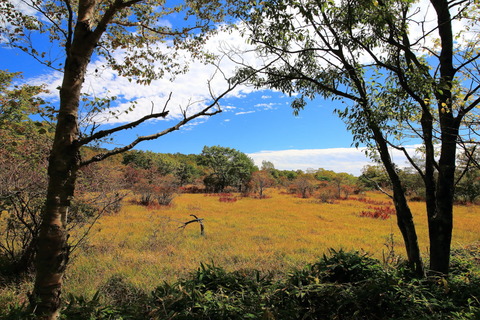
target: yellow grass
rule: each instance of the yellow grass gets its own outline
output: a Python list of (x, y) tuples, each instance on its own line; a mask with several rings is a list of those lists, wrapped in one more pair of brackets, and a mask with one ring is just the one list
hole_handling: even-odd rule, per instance
[[(219, 202), (218, 198), (201, 194), (184, 194), (176, 198), (174, 206), (153, 210), (127, 203), (119, 214), (102, 217), (91, 232), (88, 245), (76, 252), (67, 271), (66, 292), (90, 295), (113, 275), (122, 275), (143, 289), (150, 290), (164, 281), (173, 281), (196, 269), (201, 262), (214, 263), (229, 270), (248, 268), (284, 272), (314, 261), (330, 248), (354, 249), (367, 251), (376, 257), (381, 258), (389, 238), (393, 234), (396, 253), (404, 255), (401, 236), (397, 229), (395, 216), (387, 220), (357, 217), (359, 213), (370, 205), (355, 200), (339, 201), (335, 204), (320, 204), (311, 199), (300, 199), (270, 189), (270, 199), (241, 198), (235, 203)], [(453, 242), (454, 247), (462, 246), (479, 240), (480, 220), (480, 206), (461, 207), (455, 207), (455, 228)], [(429, 249), (424, 203), (411, 203), (421, 248), (424, 254)], [(191, 219), (190, 214), (194, 214), (204, 219), (206, 236), (200, 236), (199, 224), (190, 224), (184, 229), (179, 229), (180, 224)], [(389, 201), (385, 196), (378, 194), (368, 194), (369, 198), (381, 201)]]

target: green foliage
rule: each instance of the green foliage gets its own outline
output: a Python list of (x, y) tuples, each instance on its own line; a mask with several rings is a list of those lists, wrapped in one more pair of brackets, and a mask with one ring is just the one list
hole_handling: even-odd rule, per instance
[(162, 176), (166, 176), (172, 174), (176, 177), (180, 186), (193, 182), (203, 174), (202, 170), (197, 166), (197, 157), (193, 155), (186, 155), (178, 153), (174, 154), (164, 154), (147, 151), (148, 152), (134, 150), (123, 153), (123, 159), (122, 163), (137, 169), (151, 170)]
[(182, 186), (186, 184), (194, 182), (196, 178), (199, 178), (202, 174), (202, 172), (196, 165), (184, 162), (183, 162), (179, 164), (179, 165), (176, 169), (174, 173), (174, 174), (178, 180), (180, 186)]
[[(264, 274), (255, 270), (229, 272), (213, 264), (203, 264), (188, 277), (173, 284), (164, 283), (148, 294), (137, 288), (120, 275), (112, 275), (92, 298), (71, 295), (67, 297), (62, 311), (64, 319), (237, 319), (385, 319), (477, 319), (480, 314), (480, 266), (478, 262), (480, 255), (479, 245), (475, 244), (462, 249), (454, 250), (452, 258), (452, 273), (448, 279), (434, 277), (423, 279), (412, 278), (401, 263), (393, 266), (383, 264), (364, 253), (332, 250), (314, 263), (284, 276), (273, 278), (272, 274)], [(15, 305), (0, 311), (0, 319), (31, 319), (24, 305)]]
[(180, 319), (259, 319), (266, 311), (266, 303), (264, 299), (271, 288), (271, 279), (267, 276), (261, 276), (258, 271), (242, 271), (230, 273), (214, 265), (203, 265), (188, 279), (181, 281), (173, 285), (165, 284), (157, 288), (153, 293), (155, 307), (152, 312), (155, 318)]
[(12, 86), (12, 82), (21, 75), (0, 70), (0, 200), (0, 275), (20, 275), (33, 269), (33, 261), (35, 253), (35, 241), (38, 234), (41, 222), (41, 214), (44, 205), (47, 182), (46, 176), (47, 160), (50, 141), (50, 124), (45, 121), (32, 121), (31, 116), (40, 112), (43, 101), (35, 96), (42, 92), (42, 88), (28, 85)]
[(245, 154), (235, 149), (225, 147), (215, 146), (209, 147), (205, 146), (199, 158), (199, 164), (209, 168), (210, 173), (204, 181), (207, 188), (215, 192), (222, 192), (228, 186), (234, 187), (240, 190), (247, 184), (253, 172), (258, 170), (255, 165), (252, 159)]
[[(65, 309), (63, 311), (61, 319), (91, 320), (98, 319), (124, 319), (122, 315), (120, 310), (116, 309), (115, 306), (103, 304), (100, 300), (100, 295), (98, 291), (92, 299), (88, 299), (82, 296), (69, 295), (66, 299), (67, 300)], [(129, 319), (128, 317), (125, 319)]]
[(145, 152), (141, 151), (134, 150), (128, 152), (123, 155), (123, 164), (131, 164), (133, 167), (147, 170), (152, 169), (156, 171), (161, 175), (165, 175), (170, 174), (174, 171), (179, 164), (177, 160), (173, 156), (166, 154), (155, 153), (150, 151)]
[(290, 275), (289, 282), (297, 286), (302, 286), (313, 283), (327, 282), (332, 283), (352, 283), (366, 280), (373, 277), (377, 277), (381, 275), (382, 269), (379, 265), (377, 260), (369, 257), (368, 254), (356, 252), (346, 252), (342, 249), (338, 250), (330, 249), (330, 254), (325, 256), (318, 262), (307, 267), (303, 270), (297, 271)]
[(11, 73), (4, 70), (0, 70), (0, 134), (2, 138), (0, 141), (0, 148), (15, 152), (18, 155), (19, 146), (29, 141), (38, 141), (39, 145), (37, 149), (44, 148), (48, 145), (48, 138), (45, 134), (49, 136), (53, 129), (49, 121), (40, 121), (32, 119), (32, 115), (40, 115), (49, 120), (51, 120), (53, 114), (49, 107), (44, 106), (45, 102), (37, 96), (45, 90), (40, 86), (33, 86), (25, 84), (19, 85), (14, 83), (21, 77), (21, 73)]
[(28, 121), (30, 116), (43, 110), (41, 107), (44, 103), (44, 101), (36, 96), (44, 91), (43, 87), (39, 86), (23, 85), (11, 85), (15, 82), (16, 78), (21, 78), (21, 73), (12, 73), (5, 70), (0, 70), (0, 127), (10, 126), (24, 121)]
[(332, 251), (330, 256), (324, 256), (322, 260), (302, 270), (298, 270), (292, 273), (281, 290), (275, 292), (279, 295), (269, 298), (275, 302), (277, 319), (434, 319), (450, 318), (449, 314), (454, 310), (460, 314), (475, 312), (477, 308), (470, 305), (478, 291), (474, 284), (468, 285), (470, 292), (469, 298), (461, 295), (461, 290), (453, 289), (456, 280), (452, 279), (449, 284), (450, 292), (445, 291), (446, 282), (439, 282), (428, 280), (418, 280), (405, 276), (402, 266), (396, 270), (390, 268), (386, 268), (377, 261), (357, 252)]
[[(231, 1), (224, 1), (220, 7), (219, 1), (189, 1), (173, 4), (157, 1), (122, 3), (115, 3), (111, 1), (95, 2), (88, 24), (89, 29), (97, 31), (104, 28), (103, 36), (94, 54), (105, 58), (106, 66), (113, 69), (121, 76), (147, 86), (153, 80), (168, 75), (172, 76), (185, 72), (188, 68), (188, 62), (179, 59), (180, 49), (187, 50), (193, 58), (203, 61), (211, 61), (212, 55), (201, 48), (210, 34), (215, 31), (214, 23), (222, 21), (227, 11), (231, 9)], [(27, 14), (9, 1), (1, 1), (0, 8), (2, 15), (2, 23), (0, 27), (0, 34), (3, 39), (8, 39), (5, 44), (23, 51), (49, 67), (59, 70), (63, 68), (64, 57), (56, 51), (53, 55), (40, 44), (48, 41), (55, 48), (65, 49), (66, 55), (73, 39), (71, 22), (75, 22), (85, 14), (86, 4), (76, 2), (67, 4), (53, 1), (45, 2), (28, 1), (26, 5), (37, 11), (37, 14)], [(185, 24), (172, 26), (157, 22), (168, 20), (169, 15), (176, 15), (178, 19), (185, 19)], [(101, 19), (113, 11), (115, 15), (114, 23)], [(124, 55), (120, 59), (111, 53), (117, 51), (122, 51)], [(163, 43), (168, 48), (159, 50), (159, 43)]]
[(138, 308), (147, 302), (148, 295), (144, 292), (126, 280), (123, 276), (119, 275), (112, 275), (100, 289), (100, 293), (104, 296), (107, 302), (109, 302), (118, 308), (122, 308), (129, 313), (139, 312), (144, 308)]

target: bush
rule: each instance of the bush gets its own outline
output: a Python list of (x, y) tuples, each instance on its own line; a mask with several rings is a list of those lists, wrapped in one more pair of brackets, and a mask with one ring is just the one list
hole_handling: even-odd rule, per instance
[(315, 196), (320, 202), (325, 203), (333, 203), (337, 198), (336, 194), (336, 190), (332, 187), (325, 184), (326, 185), (322, 186), (316, 191)]
[[(452, 273), (448, 279), (436, 278), (416, 279), (408, 276), (400, 264), (395, 268), (386, 266), (364, 253), (332, 250), (316, 262), (302, 269), (292, 271), (289, 275), (274, 281), (271, 274), (263, 274), (254, 270), (245, 270), (230, 272), (216, 266), (203, 264), (188, 277), (173, 284), (164, 283), (148, 295), (134, 286), (121, 276), (114, 275), (103, 285), (92, 299), (73, 296), (67, 296), (63, 313), (66, 319), (280, 319), (285, 320), (310, 319), (480, 319), (480, 284), (479, 245), (473, 245), (462, 249), (454, 250), (452, 258)], [(0, 310), (0, 318), (11, 319), (29, 319), (22, 306), (16, 306), (5, 310)]]
[(261, 319), (266, 312), (265, 298), (271, 285), (271, 279), (267, 276), (261, 276), (258, 271), (249, 271), (227, 272), (223, 269), (212, 265), (201, 264), (200, 268), (192, 274), (190, 279), (183, 280), (173, 285), (165, 284), (157, 288), (153, 293), (153, 306), (150, 316), (156, 319)]
[(380, 206), (382, 207), (377, 207), (369, 206), (368, 208), (374, 211), (364, 211), (360, 212), (359, 216), (361, 217), (365, 217), (385, 220), (390, 218), (391, 216), (396, 214), (396, 210), (394, 208), (390, 207)]

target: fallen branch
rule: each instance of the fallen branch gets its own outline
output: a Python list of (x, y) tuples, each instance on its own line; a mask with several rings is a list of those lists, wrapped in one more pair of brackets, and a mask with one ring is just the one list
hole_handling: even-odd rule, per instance
[(203, 218), (199, 218), (196, 216), (192, 214), (190, 216), (194, 217), (195, 219), (188, 221), (184, 223), (183, 224), (183, 225), (178, 228), (180, 229), (184, 229), (187, 225), (191, 223), (198, 222), (200, 225), (200, 233), (203, 237), (204, 235), (204, 229)]

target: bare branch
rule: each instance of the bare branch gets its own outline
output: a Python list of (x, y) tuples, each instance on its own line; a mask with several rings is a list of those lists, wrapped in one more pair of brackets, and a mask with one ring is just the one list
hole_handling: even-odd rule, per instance
[(191, 27), (188, 28), (184, 28), (178, 31), (172, 30), (166, 30), (168, 29), (162, 27), (158, 28), (154, 28), (147, 25), (141, 22), (134, 22), (114, 20), (113, 19), (112, 23), (122, 26), (127, 27), (137, 27), (148, 30), (154, 33), (164, 36), (181, 36), (186, 35), (192, 31), (204, 28), (206, 26), (204, 25), (198, 25)]
[(411, 157), (408, 152), (404, 147), (397, 146), (387, 140), (384, 140), (388, 143), (387, 144), (391, 146), (391, 147), (403, 152), (405, 156), (410, 163), (417, 171), (422, 178), (423, 179), (425, 179), (425, 175), (423, 171), (421, 169)]
[[(168, 115), (168, 111), (163, 111), (160, 113), (154, 113), (147, 115), (136, 121), (128, 123), (124, 125), (114, 128), (107, 130), (103, 130), (83, 139), (81, 139), (76, 142), (78, 146), (82, 146), (87, 144), (95, 140), (101, 139), (114, 133), (120, 131), (134, 128), (146, 121), (150, 119), (164, 118)], [(169, 102), (171, 98), (172, 94), (171, 92), (165, 104), (165, 108)], [(153, 105), (152, 108), (153, 111)]]
[(64, 0), (65, 3), (68, 11), (68, 29), (66, 37), (66, 41), (65, 48), (67, 53), (67, 55), (70, 50), (71, 44), (72, 44), (73, 32), (73, 11), (71, 5), (70, 0)]
[(203, 222), (204, 220), (203, 218), (199, 218), (195, 215), (191, 214), (190, 216), (194, 217), (195, 219), (188, 221), (184, 223), (183, 224), (183, 225), (178, 228), (181, 229), (185, 229), (186, 226), (191, 223), (198, 222), (200, 225), (200, 233), (203, 237), (204, 233), (204, 226)]
[(378, 190), (387, 196), (391, 199), (394, 200), (393, 195), (392, 195), (384, 190), (377, 182), (371, 179), (366, 176), (362, 177), (364, 178), (368, 181), (374, 184), (377, 189)]

